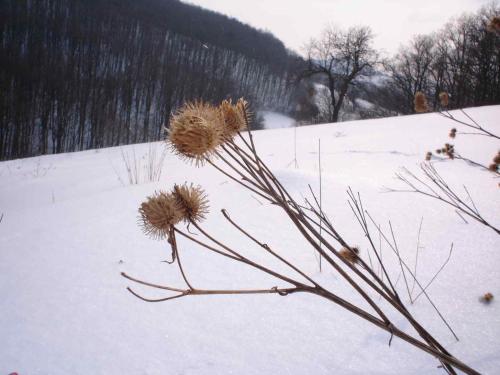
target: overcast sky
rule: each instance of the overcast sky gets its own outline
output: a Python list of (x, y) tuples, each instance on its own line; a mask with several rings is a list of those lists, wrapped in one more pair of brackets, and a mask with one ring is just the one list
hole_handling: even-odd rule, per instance
[(482, 6), (492, 2), (492, 0), (337, 0), (188, 0), (187, 2), (228, 15), (252, 26), (270, 31), (284, 42), (286, 46), (298, 52), (302, 52), (303, 45), (312, 37), (317, 36), (326, 24), (331, 23), (341, 27), (346, 27), (358, 25), (367, 25), (371, 27), (376, 35), (374, 46), (391, 54), (396, 51), (401, 43), (408, 41), (414, 35), (420, 33), (427, 33), (440, 29), (450, 17), (458, 16), (465, 12), (474, 12)]

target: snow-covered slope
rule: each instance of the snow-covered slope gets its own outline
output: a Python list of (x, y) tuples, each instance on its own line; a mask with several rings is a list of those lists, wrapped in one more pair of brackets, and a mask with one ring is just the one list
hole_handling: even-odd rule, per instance
[(268, 129), (289, 128), (294, 126), (295, 120), (292, 118), (277, 112), (267, 111), (262, 111), (261, 114), (263, 116), (264, 124), (264, 129)]
[[(123, 271), (151, 282), (182, 285), (178, 270), (160, 261), (170, 258), (167, 244), (146, 238), (137, 225), (137, 208), (147, 195), (185, 181), (201, 184), (209, 194), (211, 210), (203, 227), (260, 261), (268, 258), (230, 227), (219, 212), (222, 208), (258, 238), (267, 243), (340, 294), (349, 296), (348, 289), (329, 269), (319, 274), (316, 258), (280, 213), (208, 166), (201, 168), (190, 166), (169, 153), (165, 160), (160, 181), (129, 186), (122, 153), (144, 159), (152, 146), (145, 144), (0, 162), (0, 243), (0, 375), (16, 371), (21, 375), (50, 374), (443, 374), (432, 357), (395, 338), (389, 348), (387, 334), (330, 303), (310, 295), (220, 296), (187, 297), (163, 303), (146, 303), (132, 296), (125, 289), (130, 283), (119, 275)], [(417, 275), (426, 284), (446, 259), (452, 242), (454, 251), (449, 262), (428, 291), (461, 340), (457, 343), (423, 298), (410, 308), (417, 317), (455, 356), (482, 372), (495, 375), (500, 367), (500, 303), (497, 299), (487, 306), (477, 299), (488, 291), (500, 298), (500, 239), (494, 232), (470, 220), (466, 224), (453, 210), (423, 196), (400, 193), (383, 193), (383, 187), (402, 187), (393, 177), (401, 166), (416, 172), (427, 151), (443, 146), (450, 127), (462, 128), (435, 114), (420, 115), (296, 128), (297, 168), (294, 162), (294, 129), (265, 130), (254, 133), (261, 156), (296, 198), (308, 195), (308, 185), (318, 188), (318, 142), (320, 138), (323, 187), (323, 207), (347, 239), (361, 247), (361, 255), (366, 257), (367, 245), (346, 202), (348, 185), (361, 193), (366, 207), (385, 229), (390, 218), (403, 257), (413, 266), (419, 225), (423, 217)], [(185, 268), (195, 286), (208, 288), (271, 287), (279, 283), (253, 271), (204, 252), (192, 244), (179, 240)], [(459, 161), (440, 160), (434, 164), (454, 187), (467, 186), (483, 216), (500, 225), (498, 181), (491, 174)], [(462, 154), (487, 165), (500, 145), (484, 136), (460, 136), (453, 142)], [(467, 110), (479, 123), (499, 133), (500, 105)], [(148, 288), (137, 288), (144, 296), (157, 297), (164, 295)], [(404, 296), (402, 279), (398, 285)], [(399, 270), (392, 270), (396, 280)]]

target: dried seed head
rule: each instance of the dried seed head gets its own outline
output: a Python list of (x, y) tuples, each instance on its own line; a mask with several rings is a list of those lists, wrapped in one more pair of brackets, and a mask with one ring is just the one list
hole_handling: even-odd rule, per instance
[(339, 255), (344, 259), (349, 262), (353, 264), (357, 263), (359, 260), (359, 248), (357, 247), (353, 247), (349, 248), (345, 247), (339, 251)]
[(231, 100), (224, 100), (219, 107), (223, 121), (222, 134), (225, 139), (231, 139), (239, 132), (245, 129), (246, 125), (244, 107), (240, 104), (241, 98), (236, 105), (232, 105)]
[(252, 119), (253, 115), (254, 114), (250, 111), (248, 103), (244, 98), (240, 98), (236, 104), (236, 107), (237, 105), (239, 111), (243, 114), (246, 119), (246, 128), (248, 125), (248, 121), (250, 121)]
[(420, 113), (427, 112), (428, 110), (428, 106), (426, 97), (424, 93), (419, 91), (415, 93), (414, 102), (414, 106), (415, 112)]
[(161, 191), (159, 192), (155, 192), (153, 196), (148, 197), (146, 201), (142, 203), (139, 209), (141, 225), (145, 234), (157, 239), (162, 239), (168, 236), (169, 231), (171, 227), (179, 222), (182, 218), (182, 213), (172, 195)]
[(450, 159), (454, 159), (454, 147), (452, 144), (446, 143), (442, 149), (442, 153), (446, 154)]
[(189, 185), (186, 183), (183, 185), (175, 185), (172, 192), (174, 199), (182, 214), (182, 219), (188, 222), (193, 222), (200, 221), (204, 219), (209, 210), (208, 201), (206, 194), (200, 186)]
[(481, 298), (481, 301), (485, 303), (490, 303), (493, 299), (494, 297), (492, 293), (488, 292), (489, 293), (485, 293)]
[(452, 128), (450, 131), (449, 136), (451, 138), (455, 138), (456, 136), (456, 130), (457, 132), (456, 128)]
[(432, 157), (432, 151), (431, 153), (430, 151), (426, 153), (426, 155), (425, 159), (426, 161), (430, 161)]
[(443, 153), (442, 152), (442, 149), (436, 149), (436, 153), (439, 154)]
[(441, 92), (439, 95), (439, 97), (440, 103), (442, 107), (447, 107), (449, 103), (449, 94), (446, 92)]
[(500, 164), (500, 154), (498, 154), (493, 158), (493, 162), (497, 164)]
[(495, 32), (500, 33), (500, 17), (498, 16), (494, 16), (496, 17), (493, 17), (488, 25), (487, 29), (491, 32)]
[(216, 149), (222, 143), (222, 120), (219, 111), (215, 108), (205, 103), (196, 102), (186, 104), (171, 118), (168, 141), (174, 151), (180, 155), (198, 164), (202, 164), (205, 160), (212, 156)]
[(493, 172), (497, 172), (498, 170), (499, 164), (495, 163), (493, 163), (489, 165), (488, 169)]

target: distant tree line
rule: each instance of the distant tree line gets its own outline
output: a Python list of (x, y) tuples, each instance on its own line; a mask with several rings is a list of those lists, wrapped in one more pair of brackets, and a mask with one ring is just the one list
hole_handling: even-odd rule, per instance
[[(373, 48), (372, 32), (367, 27), (356, 27), (345, 30), (327, 27), (318, 39), (312, 39), (306, 48), (307, 62), (301, 69), (299, 78), (309, 77), (309, 91), (302, 89), (299, 104), (300, 110), (294, 115), (306, 122), (336, 122), (343, 119), (338, 113), (348, 114), (356, 109), (360, 118), (383, 117), (393, 115), (414, 113), (414, 96), (417, 91), (425, 93), (432, 108), (438, 109), (439, 94), (444, 91), (450, 95), (449, 109), (483, 105), (500, 104), (500, 32), (489, 24), (493, 19), (500, 16), (500, 6), (492, 4), (475, 13), (464, 15), (447, 23), (443, 29), (429, 35), (417, 35), (394, 56), (390, 58), (383, 58)], [(368, 108), (358, 108), (360, 99), (369, 104)], [(315, 87), (314, 83), (323, 85), (324, 89)], [(301, 86), (308, 86), (302, 79)]]
[(50, 153), (57, 153), (148, 141), (160, 139), (164, 127), (168, 127), (169, 115), (186, 100), (201, 100), (217, 102), (225, 98), (245, 96), (257, 107), (286, 111), (290, 104), (290, 73), (297, 59), (271, 34), (257, 30), (225, 16), (173, 0), (1, 0), (0, 5), (0, 160)]
[(492, 29), (490, 23), (495, 16), (500, 16), (500, 8), (496, 5), (492, 5), (483, 8), (474, 14), (465, 15), (449, 22), (441, 31), (428, 35), (419, 35), (414, 37), (409, 44), (402, 47), (397, 55), (385, 64), (390, 79), (385, 90), (392, 91), (391, 100), (384, 104), (395, 111), (406, 114), (414, 112), (413, 103), (414, 94), (418, 91), (424, 92), (429, 99), (429, 103), (435, 110), (438, 106), (439, 100), (439, 93), (444, 91), (450, 94), (450, 108), (461, 108), (469, 106), (500, 104), (500, 33), (496, 30)]

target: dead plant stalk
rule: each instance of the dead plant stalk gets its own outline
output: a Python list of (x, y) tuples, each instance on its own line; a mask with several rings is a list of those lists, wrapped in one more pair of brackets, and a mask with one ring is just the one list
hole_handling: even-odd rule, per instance
[[(268, 254), (283, 264), (294, 276), (278, 272), (244, 256), (240, 252), (211, 235), (196, 220), (188, 220), (189, 226), (197, 230), (197, 236), (185, 232), (173, 225), (169, 228), (168, 239), (174, 258), (187, 287), (182, 288), (163, 286), (143, 281), (123, 273), (123, 276), (136, 283), (170, 292), (176, 294), (160, 299), (148, 299), (129, 289), (135, 296), (149, 302), (157, 302), (189, 296), (227, 294), (276, 294), (282, 296), (298, 293), (308, 293), (321, 297), (334, 303), (389, 333), (389, 346), (394, 335), (438, 359), (444, 369), (450, 374), (456, 374), (455, 368), (469, 374), (479, 373), (453, 356), (419, 323), (406, 307), (395, 288), (388, 271), (370, 236), (368, 225), (360, 197), (350, 191), (351, 205), (362, 228), (371, 245), (373, 253), (382, 272), (381, 276), (359, 256), (356, 263), (350, 261), (340, 255), (340, 249), (333, 245), (332, 239), (342, 247), (353, 250), (324, 213), (321, 204), (313, 193), (316, 205), (309, 204), (307, 209), (297, 203), (257, 154), (252, 132), (248, 130), (246, 138), (242, 132), (237, 131), (237, 143), (234, 138), (226, 139), (221, 147), (215, 153), (218, 159), (217, 163), (206, 156), (203, 161), (214, 167), (226, 176), (270, 203), (281, 208), (294, 226), (312, 248), (325, 262), (325, 266), (329, 266), (352, 287), (353, 292), (358, 293), (371, 309), (358, 306), (341, 297), (316, 281), (297, 265), (286, 259), (265, 243), (257, 239), (230, 217), (226, 211), (222, 209), (222, 214), (228, 223)], [(205, 249), (236, 262), (242, 263), (269, 275), (290, 286), (256, 289), (222, 290), (198, 289), (191, 284), (182, 264), (179, 250), (176, 239), (176, 235), (182, 236)], [(417, 335), (405, 332), (389, 318), (389, 312), (396, 312), (406, 320), (415, 331)], [(396, 251), (402, 270), (403, 266), (411, 277), (416, 278)], [(243, 108), (246, 129), (250, 129), (248, 112)], [(430, 302), (430, 298), (417, 280), (417, 285)], [(376, 302), (373, 296), (379, 296), (385, 303)]]

